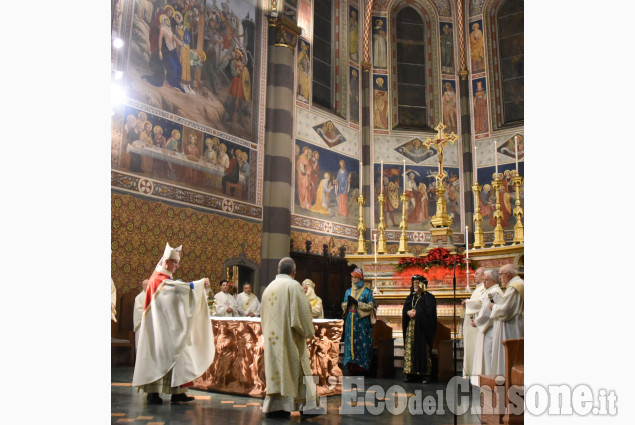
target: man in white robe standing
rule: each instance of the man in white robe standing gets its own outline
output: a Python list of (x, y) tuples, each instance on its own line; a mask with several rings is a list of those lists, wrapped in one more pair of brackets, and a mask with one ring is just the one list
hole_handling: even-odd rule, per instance
[(478, 331), (476, 339), (473, 364), (471, 373), (477, 378), (472, 384), (478, 384), (478, 375), (491, 375), (492, 345), (492, 322), (490, 315), (489, 305), (492, 301), (496, 302), (503, 296), (503, 292), (500, 287), (498, 270), (487, 270), (484, 274), (484, 284), (485, 290), (481, 299), (482, 306), (480, 311), (472, 321), (472, 326), (476, 327)]
[(213, 316), (218, 317), (239, 317), (238, 309), (238, 305), (233, 295), (229, 294), (229, 285), (227, 281), (223, 280), (220, 285), (221, 285), (221, 291), (217, 293), (214, 297), (216, 302), (216, 309)]
[(267, 417), (282, 418), (289, 417), (291, 411), (301, 410), (303, 417), (310, 417), (325, 413), (325, 408), (321, 409), (317, 407), (317, 393), (311, 370), (306, 339), (314, 337), (314, 330), (310, 306), (299, 282), (294, 279), (296, 268), (295, 262), (288, 256), (279, 261), (277, 277), (267, 286), (263, 294), (261, 307), (262, 331), (264, 342), (266, 395), (263, 405), (263, 411)]
[(464, 347), (463, 366), (463, 377), (472, 375), (472, 369), (474, 354), (474, 348), (477, 336), (477, 329), (471, 326), (471, 321), (479, 312), (482, 306), (481, 299), (485, 290), (484, 283), (483, 285), (485, 268), (481, 267), (475, 271), (474, 275), (476, 286), (469, 299), (463, 300), (462, 303), (465, 308), (465, 314), (463, 326), (463, 343)]
[(493, 375), (505, 375), (505, 352), (502, 341), (510, 339), (518, 339), (524, 337), (524, 283), (523, 279), (519, 277), (517, 269), (512, 264), (502, 265), (499, 272), (502, 284), (507, 287), (503, 296), (496, 304), (489, 306), (491, 313), (491, 318), (493, 321), (492, 364), (491, 369)]
[(179, 265), (181, 257), (181, 247), (173, 248), (167, 244), (164, 253), (149, 280), (139, 332), (136, 360), (132, 385), (146, 391), (148, 404), (163, 404), (159, 391), (171, 395), (171, 403), (189, 402), (195, 399), (186, 395), (187, 388), (210, 367), (214, 356), (214, 338), (207, 304), (205, 287), (210, 285), (208, 277), (191, 283), (172, 279)]
[(260, 303), (256, 295), (252, 293), (251, 284), (249, 283), (243, 283), (243, 291), (238, 295), (236, 299), (237, 305), (237, 309), (240, 316), (247, 317), (256, 317), (260, 316)]
[(135, 347), (139, 346), (138, 345), (139, 333), (139, 327), (141, 323), (144, 308), (144, 304), (146, 295), (146, 291), (149, 280), (145, 279), (142, 283), (142, 290), (135, 298), (133, 314), (133, 323), (135, 335)]

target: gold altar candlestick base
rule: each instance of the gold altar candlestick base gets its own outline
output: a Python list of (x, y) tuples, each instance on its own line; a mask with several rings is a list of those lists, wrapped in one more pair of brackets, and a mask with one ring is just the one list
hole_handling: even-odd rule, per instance
[(366, 252), (364, 234), (366, 228), (364, 224), (363, 213), (363, 208), (365, 200), (361, 192), (357, 199), (359, 206), (359, 221), (357, 227), (359, 233), (358, 240), (358, 245), (357, 254), (365, 254)]
[(476, 182), (472, 185), (472, 189), (476, 195), (475, 210), (473, 220), (475, 224), (474, 227), (474, 242), (473, 247), (476, 249), (485, 247), (484, 240), (484, 236), (483, 231), (481, 225), (483, 218), (480, 212), (480, 192), (483, 187)]
[(402, 219), (399, 226), (401, 230), (401, 234), (399, 242), (398, 253), (402, 254), (406, 253), (408, 248), (406, 231), (408, 226), (407, 225), (407, 208), (406, 204), (408, 201), (408, 197), (405, 191), (401, 194), (402, 208)]
[(516, 223), (514, 227), (514, 235), (513, 244), (524, 244), (524, 227), (522, 223), (522, 216), (524, 215), (524, 211), (521, 206), (520, 195), (520, 187), (523, 182), (523, 178), (517, 174), (517, 173), (514, 169), (512, 172), (512, 183), (515, 188), (516, 192), (516, 197), (515, 206), (513, 214), (516, 218)]
[(447, 205), (444, 196), (446, 190), (442, 180), (437, 180), (440, 182), (436, 190), (437, 197), (438, 197), (436, 205), (436, 212), (431, 221), (432, 226), (437, 228), (442, 227), (451, 227), (453, 223), (453, 219), (447, 214)]
[(493, 173), (494, 180), (491, 184), (495, 191), (496, 195), (496, 210), (494, 213), (494, 217), (496, 220), (496, 225), (494, 231), (494, 240), (493, 245), (494, 247), (501, 246), (505, 246), (504, 236), (504, 232), (501, 223), (502, 213), (501, 209), (500, 196), (500, 191), (502, 184), (501, 173)]
[(386, 245), (385, 229), (386, 227), (385, 220), (383, 211), (383, 207), (385, 202), (385, 198), (382, 192), (378, 197), (379, 208), (380, 214), (380, 218), (379, 223), (377, 227), (379, 235), (377, 245), (377, 254), (383, 254), (387, 252)]

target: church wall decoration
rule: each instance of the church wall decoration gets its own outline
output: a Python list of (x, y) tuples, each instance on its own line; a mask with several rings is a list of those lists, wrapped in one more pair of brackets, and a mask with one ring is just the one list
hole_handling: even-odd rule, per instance
[(387, 75), (383, 74), (373, 74), (373, 124), (375, 129), (388, 129), (388, 100)]
[(296, 153), (294, 171), (294, 213), (300, 215), (317, 219), (349, 226), (355, 228), (358, 218), (356, 199), (359, 194), (359, 160), (338, 153), (297, 139), (295, 149)]
[(456, 80), (442, 80), (443, 93), (442, 100), (443, 122), (446, 127), (445, 131), (449, 134), (449, 133), (453, 132), (458, 135), (457, 99), (456, 92)]
[[(409, 200), (406, 204), (407, 208), (408, 231), (429, 231), (432, 226), (430, 220), (436, 211), (436, 175), (438, 171), (438, 166), (423, 166), (406, 164), (406, 190)], [(384, 205), (384, 217), (387, 229), (392, 229), (397, 233), (402, 215), (403, 207), (400, 197), (404, 190), (403, 164), (396, 165), (383, 163), (383, 190), (386, 201)], [(456, 232), (460, 232), (461, 226), (461, 198), (459, 177), (460, 173), (458, 167), (449, 167), (445, 166), (444, 169), (448, 176), (445, 182), (446, 188), (446, 200), (448, 214), (453, 217), (452, 229)], [(375, 225), (379, 223), (379, 203), (375, 200), (382, 190), (380, 181), (381, 171), (381, 163), (374, 163), (374, 191)], [(395, 235), (397, 241), (400, 235)], [(415, 239), (421, 239), (420, 235)], [(424, 242), (420, 240), (414, 242)]]
[(349, 59), (355, 63), (359, 63), (359, 50), (360, 40), (359, 15), (357, 7), (349, 6), (348, 36), (349, 46)]
[(312, 40), (313, 31), (312, 26), (312, 4), (311, 0), (297, 0), (298, 6), (298, 12), (297, 23), (298, 27), (303, 28), (302, 36), (308, 40)]
[(385, 17), (372, 16), (372, 63), (374, 68), (379, 69), (386, 69), (388, 64), (387, 45), (387, 21)]
[[(479, 167), (477, 173), (479, 183), (482, 187), (479, 202), (480, 214), (484, 217), (481, 225), (483, 232), (493, 232), (496, 225), (496, 221), (493, 215), (496, 209), (496, 195), (492, 188), (493, 175), (495, 172), (495, 166)], [(501, 225), (506, 232), (505, 238), (507, 239), (507, 231), (511, 231), (511, 236), (513, 239), (513, 230), (516, 220), (513, 215), (516, 199), (516, 192), (511, 179), (511, 171), (517, 169), (513, 158), (511, 163), (504, 164), (498, 163), (498, 172), (503, 174), (502, 186), (500, 192), (501, 211), (503, 215), (501, 221)], [(502, 151), (507, 149), (505, 145), (497, 147), (499, 158), (509, 153)], [(520, 161), (518, 167), (519, 174), (524, 177), (524, 161)], [(524, 205), (524, 186), (521, 184), (520, 191), (521, 205)], [(519, 158), (522, 158), (519, 145)]]
[(488, 97), (486, 79), (484, 78), (481, 78), (472, 80), (473, 110), (473, 117), (475, 135), (489, 133)]
[(151, 113), (147, 108), (141, 109), (125, 104), (122, 116), (124, 121), (119, 155), (112, 165), (113, 169), (166, 184), (251, 203), (256, 202), (256, 191), (258, 159), (258, 152), (251, 143), (213, 131), (209, 133), (174, 120)]
[(323, 141), (331, 148), (340, 144), (346, 141), (346, 139), (341, 133), (332, 120), (328, 120), (313, 127), (313, 128)]
[(474, 74), (485, 71), (485, 41), (483, 33), (483, 24), (481, 19), (474, 21), (470, 21), (469, 45), (471, 69), (471, 73)]
[(349, 98), (350, 116), (350, 122), (357, 124), (359, 124), (360, 88), (359, 69), (351, 66), (349, 69), (349, 86), (350, 94)]
[(297, 46), (297, 89), (296, 91), (298, 99), (306, 103), (310, 103), (310, 92), (312, 83), (311, 78), (311, 47), (309, 42), (301, 38), (299, 38)]
[(173, 246), (183, 245), (183, 255), (181, 265), (175, 274), (176, 278), (188, 281), (209, 276), (214, 292), (220, 289), (217, 283), (224, 275), (224, 262), (243, 253), (247, 259), (259, 265), (260, 259), (262, 224), (236, 218), (230, 218), (212, 213), (198, 211), (126, 194), (111, 193), (111, 275), (117, 288), (118, 294), (124, 294), (134, 289), (140, 290), (142, 281), (150, 277), (163, 252), (166, 242)]
[(455, 70), (454, 65), (454, 48), (453, 25), (452, 23), (444, 22), (439, 22), (440, 30), (440, 40), (441, 62), (441, 70), (443, 74), (454, 74)]
[(259, 109), (259, 97), (261, 72), (260, 53), (257, 49), (256, 39), (263, 40), (266, 28), (258, 22), (262, 13), (253, 2), (221, 2), (220, 7), (202, 4), (202, 0), (194, 1), (191, 8), (184, 7), (183, 2), (172, 0), (159, 4), (145, 0), (135, 0), (135, 8), (123, 19), (129, 21), (129, 34), (123, 34), (127, 52), (124, 73), (127, 84), (127, 96), (138, 101), (184, 118), (256, 143), (260, 138), (254, 124), (262, 113)]

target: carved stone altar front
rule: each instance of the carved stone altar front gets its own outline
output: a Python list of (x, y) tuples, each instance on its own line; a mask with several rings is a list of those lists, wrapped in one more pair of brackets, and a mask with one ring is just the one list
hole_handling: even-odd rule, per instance
[[(212, 321), (215, 346), (215, 354), (213, 363), (201, 377), (194, 381), (193, 388), (263, 398), (266, 393), (264, 362), (264, 341), (262, 335), (260, 318), (226, 318), (214, 317)], [(307, 340), (308, 351), (313, 375), (318, 376), (317, 391), (319, 396), (341, 394), (340, 380), (331, 378), (331, 385), (328, 377), (342, 377), (342, 372), (338, 365), (339, 355), (339, 346), (343, 324), (343, 320), (314, 319), (315, 337)]]

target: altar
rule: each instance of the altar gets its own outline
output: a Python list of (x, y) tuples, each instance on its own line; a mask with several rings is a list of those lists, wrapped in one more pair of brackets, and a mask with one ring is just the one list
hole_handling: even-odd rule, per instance
[[(261, 328), (261, 319), (246, 317), (236, 318), (215, 317), (211, 318), (214, 335), (215, 351), (214, 361), (203, 375), (194, 381), (192, 388), (209, 391), (214, 391), (254, 397), (265, 398), (266, 390), (264, 363), (264, 341)], [(311, 367), (314, 376), (318, 376), (317, 391), (319, 396), (341, 394), (341, 386), (340, 379), (342, 372), (338, 365), (340, 350), (339, 346), (343, 325), (343, 320), (314, 319), (315, 336), (307, 341)]]

